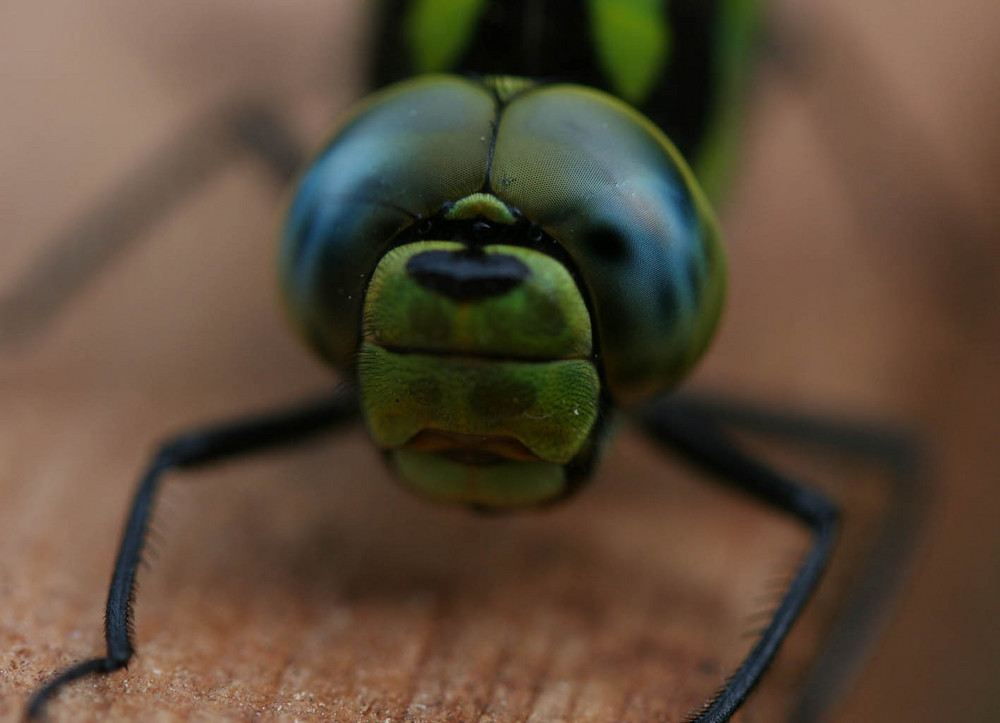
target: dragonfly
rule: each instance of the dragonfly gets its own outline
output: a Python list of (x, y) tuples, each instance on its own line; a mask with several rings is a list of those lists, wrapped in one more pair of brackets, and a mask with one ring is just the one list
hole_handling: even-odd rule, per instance
[[(813, 543), (757, 641), (721, 690), (692, 715), (700, 723), (729, 720), (757, 686), (816, 587), (834, 547), (839, 516), (836, 502), (741, 450), (724, 430), (731, 425), (824, 444), (882, 460), (900, 481), (913, 479), (915, 454), (908, 440), (885, 430), (746, 407), (729, 401), (672, 393), (710, 344), (726, 295), (724, 246), (710, 201), (724, 191), (761, 33), (763, 9), (757, 2), (443, 2), (385, 2), (377, 28), (374, 76), (381, 89), (357, 107), (303, 173), (300, 149), (267, 109), (242, 106), (224, 115), (223, 124), (283, 180), (300, 174), (283, 235), (280, 272), (289, 313), (306, 343), (352, 384), (330, 398), (193, 430), (163, 444), (139, 480), (115, 565), (106, 608), (107, 653), (58, 672), (30, 700), (28, 713), (36, 716), (61, 688), (80, 677), (114, 672), (127, 664), (136, 650), (131, 628), (136, 575), (157, 493), (165, 474), (293, 444), (362, 420), (401, 482), (420, 496), (491, 512), (551, 505), (569, 498), (590, 479), (619, 416), (630, 418), (656, 442), (710, 471), (725, 483), (796, 519), (810, 531)], [(82, 258), (59, 246), (38, 275), (59, 281), (21, 305), (37, 319), (60, 307), (113, 247)], [(828, 701), (832, 673), (825, 671), (802, 695), (802, 720)], [(887, 533), (897, 548), (905, 525), (893, 524)], [(140, 223), (110, 236), (133, 237)], [(160, 194), (149, 205), (158, 210), (169, 202)], [(81, 236), (99, 236), (99, 221)]]

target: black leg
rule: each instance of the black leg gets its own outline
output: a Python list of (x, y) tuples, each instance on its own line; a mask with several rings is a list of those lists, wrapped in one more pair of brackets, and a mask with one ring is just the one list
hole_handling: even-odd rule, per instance
[(82, 288), (115, 258), (201, 184), (223, 168), (235, 157), (234, 151), (248, 151), (258, 158), (280, 186), (285, 186), (303, 164), (304, 157), (293, 134), (273, 112), (258, 104), (236, 103), (213, 111), (186, 128), (143, 164), (134, 170), (101, 202), (47, 244), (47, 250), (28, 270), (15, 287), (0, 294), (0, 345), (22, 341), (43, 327), (63, 309)]
[(162, 445), (151, 461), (136, 490), (119, 549), (111, 580), (105, 614), (106, 655), (73, 665), (55, 676), (33, 694), (28, 703), (26, 718), (39, 718), (46, 702), (67, 683), (94, 673), (109, 673), (126, 666), (134, 653), (133, 609), (137, 568), (140, 562), (152, 511), (162, 475), (169, 470), (195, 468), (214, 462), (295, 443), (353, 420), (358, 416), (357, 400), (352, 393), (343, 393), (321, 400), (247, 419), (215, 425), (180, 435)]
[(882, 465), (888, 473), (889, 503), (863, 567), (852, 582), (850, 591), (824, 644), (823, 651), (811, 670), (791, 719), (795, 721), (815, 721), (848, 686), (859, 669), (859, 663), (880, 631), (894, 595), (905, 578), (928, 507), (930, 497), (925, 477), (926, 464), (923, 446), (913, 432), (884, 424), (819, 416), (814, 414), (772, 408), (729, 398), (695, 393), (685, 393), (670, 400), (669, 404), (681, 414), (695, 414), (709, 418), (720, 424), (842, 455), (859, 457)]
[(789, 513), (808, 526), (814, 535), (813, 544), (797, 571), (788, 589), (758, 641), (722, 690), (691, 719), (695, 723), (722, 723), (728, 720), (743, 703), (770, 664), (795, 620), (812, 593), (825, 567), (834, 543), (839, 512), (834, 504), (821, 495), (771, 470), (730, 443), (710, 418), (675, 407), (666, 402), (641, 409), (637, 417), (643, 426), (655, 439), (719, 476), (725, 481), (767, 504)]

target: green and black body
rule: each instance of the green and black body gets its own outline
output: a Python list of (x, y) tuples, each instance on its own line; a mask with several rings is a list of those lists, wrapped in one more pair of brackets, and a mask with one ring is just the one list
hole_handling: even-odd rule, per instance
[(533, 78), (545, 83), (569, 82), (603, 90), (624, 100), (655, 122), (692, 166), (703, 188), (713, 198), (725, 187), (736, 151), (738, 132), (760, 42), (765, 0), (382, 0), (374, 28), (371, 77), (375, 88), (420, 74), (445, 72), (478, 75), (506, 75)]

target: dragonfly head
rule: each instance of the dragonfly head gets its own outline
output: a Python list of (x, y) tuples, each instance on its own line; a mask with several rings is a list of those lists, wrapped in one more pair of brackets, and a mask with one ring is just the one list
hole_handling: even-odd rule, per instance
[(281, 246), (281, 282), (291, 317), (309, 344), (347, 377), (357, 379), (371, 435), (409, 486), (435, 498), (482, 507), (508, 508), (549, 502), (567, 495), (589, 474), (607, 431), (608, 409), (637, 405), (675, 386), (704, 354), (719, 320), (725, 292), (725, 258), (714, 217), (684, 160), (660, 130), (631, 107), (607, 94), (581, 86), (427, 75), (383, 89), (357, 107), (303, 175), (291, 205)]

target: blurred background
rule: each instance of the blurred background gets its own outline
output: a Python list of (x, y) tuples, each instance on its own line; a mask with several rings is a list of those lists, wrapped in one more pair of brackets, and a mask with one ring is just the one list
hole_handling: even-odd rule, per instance
[[(775, 404), (908, 425), (922, 434), (930, 446), (932, 499), (908, 581), (872, 658), (836, 715), (840, 721), (1000, 721), (1000, 523), (997, 438), (1000, 397), (1000, 213), (995, 200), (1000, 187), (1000, 4), (991, 0), (774, 0), (776, 44), (806, 61), (796, 70), (765, 61), (748, 123), (739, 179), (722, 214), (731, 247), (732, 300), (719, 338), (693, 385)], [(151, 226), (44, 329), (31, 336), (7, 331), (0, 358), (0, 713), (13, 719), (24, 695), (52, 667), (96, 649), (103, 589), (132, 479), (154, 439), (191, 424), (293, 398), (330, 385), (330, 375), (284, 330), (271, 269), (284, 192), (266, 170), (246, 154), (236, 153), (197, 177), (169, 214)], [(367, 6), (344, 0), (188, 0), (153, 4), (55, 1), (0, 6), (0, 291), (13, 288), (53, 241), (157, 160), (176, 159), (175, 140), (234, 101), (248, 99), (274, 110), (306, 147), (319, 143), (351, 102), (364, 93)], [(255, 494), (243, 499), (237, 473), (225, 492), (165, 502), (170, 543), (143, 593), (197, 611), (201, 598), (181, 581), (210, 580), (220, 574), (212, 559), (236, 565), (233, 599), (252, 609), (243, 613), (217, 594), (218, 618), (184, 629), (166, 601), (140, 606), (140, 647), (167, 670), (185, 641), (211, 638), (229, 616), (270, 620), (273, 588), (289, 582), (266, 565), (304, 566), (294, 575), (313, 575), (311, 555), (342, 542), (369, 545), (355, 557), (330, 563), (345, 569), (413, 538), (378, 520), (405, 517), (413, 525), (438, 525), (437, 513), (401, 511), (415, 504), (393, 488), (360, 434), (352, 433), (343, 457), (278, 463), (248, 474)], [(322, 525), (322, 505), (293, 479), (344, 472), (378, 490), (335, 489), (327, 500), (359, 518), (338, 523), (337, 537), (296, 549), (296, 528)], [(380, 594), (405, 596), (405, 608), (419, 618), (423, 598), (407, 598), (407, 575), (421, 577), (405, 559), (384, 563), (401, 581)], [(274, 502), (263, 490), (277, 478), (288, 484), (288, 500)], [(263, 661), (246, 676), (266, 670), (270, 638), (249, 645)], [(308, 611), (326, 604), (320, 588), (303, 588)], [(226, 545), (253, 551), (253, 566), (241, 568)], [(421, 554), (447, 556), (449, 543), (436, 537)], [(181, 674), (169, 684), (175, 693), (188, 685)], [(495, 592), (517, 582), (489, 580)], [(480, 539), (463, 521), (459, 535)]]

